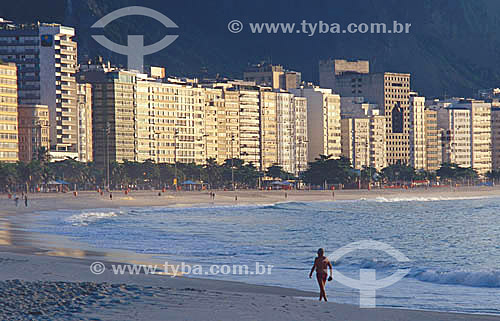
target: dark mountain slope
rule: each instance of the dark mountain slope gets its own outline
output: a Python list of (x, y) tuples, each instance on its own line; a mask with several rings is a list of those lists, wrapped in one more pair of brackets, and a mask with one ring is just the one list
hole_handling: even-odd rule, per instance
[[(500, 86), (500, 2), (493, 0), (432, 0), (410, 1), (384, 0), (327, 0), (305, 1), (289, 0), (223, 1), (117, 0), (59, 0), (55, 1), (28, 1), (4, 2), (0, 3), (0, 16), (19, 21), (36, 20), (62, 22), (77, 28), (80, 57), (102, 55), (120, 64), (126, 64), (125, 57), (108, 52), (89, 36), (100, 32), (89, 27), (105, 14), (115, 9), (130, 5), (142, 5), (158, 10), (173, 20), (181, 28), (167, 30), (159, 23), (149, 18), (139, 17), (123, 18), (111, 23), (104, 32), (112, 40), (125, 44), (127, 34), (146, 34), (146, 43), (156, 42), (167, 33), (179, 34), (179, 38), (170, 46), (156, 54), (146, 57), (146, 63), (167, 66), (168, 72), (173, 74), (199, 76), (202, 70), (211, 77), (218, 73), (227, 76), (240, 77), (247, 63), (266, 59), (303, 72), (303, 79), (317, 80), (317, 64), (319, 59), (330, 57), (361, 58), (370, 60), (374, 71), (399, 71), (412, 73), (413, 88), (428, 96), (441, 95), (471, 95), (477, 88)], [(346, 25), (351, 22), (359, 23), (384, 22), (391, 25), (393, 20), (412, 23), (410, 34), (317, 34), (311, 37), (304, 34), (251, 34), (247, 22), (294, 22), (298, 24), (304, 19), (310, 22), (322, 21)], [(243, 32), (234, 35), (227, 30), (227, 23), (235, 18), (245, 23)]]

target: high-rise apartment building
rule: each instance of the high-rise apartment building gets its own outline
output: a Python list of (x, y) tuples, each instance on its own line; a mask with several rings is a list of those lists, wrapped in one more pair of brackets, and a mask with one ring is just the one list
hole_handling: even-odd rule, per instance
[(31, 24), (19, 24), (1, 23), (0, 28), (0, 59), (9, 62), (14, 62), (18, 67), (18, 77), (19, 103), (25, 105), (35, 105), (40, 104), (47, 105), (49, 109), (50, 127), (50, 152), (53, 160), (64, 159), (68, 157), (79, 157), (78, 144), (78, 113), (75, 75), (77, 66), (77, 44), (71, 39), (75, 36), (74, 29), (56, 24), (41, 23)]
[(307, 98), (307, 118), (308, 146), (308, 161), (312, 161), (320, 155), (330, 155), (334, 158), (339, 158), (341, 155), (341, 134), (340, 111), (340, 96), (333, 93), (331, 89), (320, 88), (312, 86), (298, 88), (290, 91), (296, 96)]
[(89, 162), (93, 160), (92, 133), (92, 89), (90, 84), (86, 83), (82, 84), (78, 82), (77, 87), (77, 99), (78, 121), (78, 159), (83, 162)]
[(463, 107), (450, 106), (438, 110), (438, 126), (442, 131), (442, 159), (443, 163), (452, 163), (457, 164), (463, 167), (471, 167), (471, 151), (470, 112), (468, 109)]
[(262, 160), (261, 161), (262, 169), (266, 169), (274, 165), (278, 165), (278, 130), (277, 115), (278, 93), (271, 90), (273, 89), (262, 87), (260, 93), (260, 127), (261, 149)]
[(282, 167), (284, 171), (297, 175), (307, 168), (307, 148), (308, 144), (307, 135), (307, 99), (303, 97), (296, 97), (290, 93), (278, 92), (276, 97), (277, 99), (277, 164)]
[(227, 114), (225, 106), (224, 93), (222, 88), (205, 88), (205, 128), (203, 137), (205, 141), (205, 157), (208, 159), (214, 159), (217, 163), (221, 163), (228, 158), (226, 154), (226, 120)]
[(19, 105), (18, 111), (19, 123), (19, 159), (24, 162), (29, 162), (35, 158), (37, 152), (42, 148), (49, 152), (50, 145), (49, 142), (50, 138), (49, 133), (49, 111), (47, 106), (43, 105)]
[(239, 122), (240, 158), (248, 163), (252, 163), (260, 169), (261, 162), (260, 123), (260, 93), (258, 87), (250, 87), (240, 86), (239, 91), (240, 98), (239, 101), (240, 107)]
[(410, 93), (410, 130), (409, 134), (410, 142), (409, 144), (410, 148), (410, 165), (417, 170), (425, 170), (427, 167), (427, 154), (426, 131), (425, 108), (425, 97), (420, 97), (415, 93)]
[(492, 149), (491, 147), (492, 155), (492, 169), (496, 170), (500, 169), (500, 103), (498, 100), (492, 102), (491, 117), (491, 129)]
[(441, 134), (438, 129), (437, 122), (437, 111), (429, 108), (426, 108), (424, 112), (425, 114), (425, 128), (426, 156), (426, 171), (434, 171), (438, 170), (441, 166), (442, 162), (441, 141)]
[(471, 159), (472, 166), (479, 174), (483, 175), (492, 170), (492, 141), (491, 134), (492, 136), (491, 125), (491, 103), (478, 100), (471, 100), (463, 102), (471, 111), (471, 144), (472, 152), (471, 150), (472, 161)]
[(320, 86), (324, 88), (329, 88), (336, 89), (336, 76), (344, 74), (352, 73), (359, 74), (367, 74), (370, 72), (369, 65), (369, 61), (363, 60), (356, 60), (334, 59), (329, 59), (325, 60), (321, 60), (319, 63), (319, 76)]
[[(226, 159), (235, 158), (241, 158), (241, 154), (240, 131), (240, 92), (234, 88), (228, 87), (223, 89), (224, 99), (224, 110), (218, 113), (220, 116), (218, 120), (219, 129), (218, 152), (218, 162), (221, 163)], [(254, 161), (253, 164), (258, 168), (259, 164)]]
[(79, 75), (79, 81), (92, 84), (92, 141), (94, 161), (98, 164), (104, 166), (108, 160), (111, 162), (136, 161), (139, 147), (136, 147), (136, 125), (135, 121), (136, 113), (136, 106), (137, 102), (135, 98), (137, 82), (136, 79), (136, 73), (120, 70), (106, 72), (102, 70), (96, 70), (83, 73)]
[(301, 73), (284, 69), (281, 65), (275, 65), (263, 63), (250, 66), (244, 73), (244, 80), (254, 82), (258, 85), (267, 86), (273, 89), (280, 89), (288, 91), (288, 90), (298, 88), (301, 83)]
[(386, 153), (386, 135), (385, 116), (381, 114), (378, 105), (369, 103), (362, 97), (341, 97), (341, 129), (342, 139), (341, 143), (342, 149), (342, 155), (350, 159), (354, 168), (359, 169), (369, 166), (380, 170), (387, 166)]
[(483, 175), (492, 169), (492, 141), (491, 118), (491, 104), (480, 100), (462, 99), (450, 99), (449, 101), (436, 103), (439, 106), (447, 106), (437, 110), (438, 116), (438, 127), (442, 130), (443, 151), (443, 162), (455, 163), (464, 167), (471, 167), (476, 170), (479, 174)]
[(261, 98), (260, 102), (261, 116), (261, 142), (262, 168), (265, 169), (271, 166), (276, 165), (281, 166), (284, 171), (297, 175), (302, 171), (306, 169), (307, 163), (307, 100), (303, 97), (295, 97), (292, 93), (271, 91), (270, 88), (261, 88)]
[[(304, 171), (308, 169), (308, 146), (309, 142), (308, 135), (307, 104), (307, 99), (304, 97), (298, 97), (294, 96), (293, 99), (293, 116), (292, 125), (294, 122), (294, 132), (295, 162), (291, 165), (294, 167), (289, 171), (298, 175)], [(279, 113), (281, 112), (279, 109)]]
[(367, 61), (358, 61), (331, 60), (320, 62), (320, 86), (330, 88), (343, 97), (365, 97), (368, 101), (378, 104), (382, 112), (386, 117), (387, 157), (388, 164), (403, 163), (410, 164), (410, 144), (409, 139), (411, 122), (410, 121), (410, 102), (409, 98), (410, 88), (410, 74), (404, 73), (382, 72), (384, 73), (369, 73), (369, 65)]
[(12, 63), (3, 63), (0, 59), (0, 161), (11, 162), (19, 161), (19, 154), (18, 121), (17, 81), (16, 65)]

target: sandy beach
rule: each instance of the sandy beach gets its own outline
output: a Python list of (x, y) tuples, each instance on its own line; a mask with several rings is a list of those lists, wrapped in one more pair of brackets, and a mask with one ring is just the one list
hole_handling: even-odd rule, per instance
[[(72, 193), (60, 194), (29, 194), (27, 207), (20, 203), (18, 208), (5, 194), (0, 196), (0, 320), (226, 320), (496, 320), (500, 320), (500, 316), (446, 313), (385, 308), (363, 309), (351, 305), (317, 302), (317, 293), (277, 287), (261, 286), (237, 282), (164, 275), (117, 275), (112, 272), (111, 264), (118, 262), (134, 263), (141, 262), (150, 262), (150, 257), (112, 250), (106, 251), (92, 249), (67, 240), (29, 233), (23, 230), (24, 226), (36, 212), (63, 209), (80, 209), (161, 206), (174, 206), (178, 207), (247, 204), (269, 204), (278, 202), (333, 201), (332, 191), (217, 191), (214, 202), (208, 192), (167, 192), (158, 197), (158, 191), (133, 191), (128, 195), (115, 190), (111, 201), (108, 194), (101, 196), (95, 192), (80, 192), (76, 198)], [(500, 196), (500, 188), (484, 187), (403, 190), (335, 191), (334, 201), (378, 198), (393, 199), (435, 198), (444, 199)], [(101, 275), (91, 273), (89, 266), (96, 261), (103, 262), (106, 268)]]

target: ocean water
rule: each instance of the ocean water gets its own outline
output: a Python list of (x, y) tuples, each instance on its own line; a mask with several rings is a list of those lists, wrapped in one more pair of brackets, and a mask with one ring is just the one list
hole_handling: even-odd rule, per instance
[[(386, 243), (406, 255), (411, 261), (401, 263), (382, 251), (358, 250), (345, 255), (335, 262), (335, 269), (347, 276), (358, 279), (360, 269), (376, 269), (377, 279), (390, 275), (400, 268), (410, 268), (409, 274), (397, 283), (376, 291), (377, 306), (462, 312), (500, 314), (500, 198), (479, 198), (445, 199), (436, 197), (430, 198), (387, 199), (305, 203), (299, 202), (279, 203), (272, 205), (224, 206), (205, 206), (190, 208), (156, 207), (142, 208), (102, 209), (79, 211), (61, 211), (36, 214), (36, 220), (27, 227), (30, 231), (62, 235), (97, 248), (121, 249), (150, 254), (162, 261), (198, 264), (208, 269), (210, 265), (246, 264), (252, 272), (256, 263), (273, 266), (271, 274), (255, 275), (232, 275), (198, 276), (317, 291), (316, 280), (307, 278), (318, 247), (324, 247), (328, 254), (349, 243), (364, 240), (374, 240)], [(332, 302), (359, 304), (359, 292), (334, 281), (327, 284), (327, 293)]]

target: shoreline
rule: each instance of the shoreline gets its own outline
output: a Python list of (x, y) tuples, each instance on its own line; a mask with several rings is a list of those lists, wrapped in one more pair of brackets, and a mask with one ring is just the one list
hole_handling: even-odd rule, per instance
[[(124, 262), (123, 257), (127, 254), (137, 262), (138, 253), (106, 249), (79, 248), (80, 243), (64, 244), (52, 254), (45, 244), (34, 244), (40, 240), (22, 230), (21, 222), (41, 211), (98, 209), (107, 208), (161, 206), (176, 207), (252, 205), (265, 205), (286, 202), (306, 202), (331, 201), (331, 191), (286, 191), (288, 197), (284, 196), (285, 191), (237, 191), (238, 201), (234, 201), (234, 191), (216, 191), (216, 201), (211, 203), (208, 192), (168, 192), (158, 197), (158, 191), (133, 191), (128, 195), (113, 192), (113, 201), (100, 196), (95, 192), (80, 192), (76, 198), (71, 194), (29, 194), (29, 208), (14, 207), (14, 202), (5, 195), (0, 195), (0, 253), (0, 267), (5, 266), (0, 273), (0, 289), (4, 280), (15, 279), (42, 282), (42, 288), (54, 281), (134, 284), (141, 289), (135, 297), (140, 297), (137, 302), (131, 299), (126, 305), (107, 303), (110, 307), (117, 306), (109, 320), (126, 318), (131, 306), (138, 311), (141, 306), (149, 311), (148, 319), (163, 319), (165, 312), (172, 319), (186, 319), (183, 315), (189, 315), (189, 319), (204, 319), (213, 306), (219, 307), (216, 320), (235, 319), (223, 311), (231, 311), (244, 319), (287, 320), (291, 319), (304, 320), (328, 317), (333, 320), (445, 320), (500, 320), (498, 315), (460, 313), (385, 307), (373, 309), (360, 309), (354, 305), (331, 303), (325, 304), (300, 297), (317, 297), (316, 293), (279, 287), (253, 285), (249, 283), (189, 277), (160, 277), (148, 275), (118, 276), (108, 271), (102, 275), (93, 275), (89, 269), (90, 263), (96, 259), (109, 265), (113, 262)], [(445, 199), (479, 197), (500, 197), (500, 187), (460, 187), (453, 190), (449, 188), (438, 188), (406, 190), (353, 190), (335, 191), (335, 200), (374, 200), (378, 198), (393, 199)], [(168, 308), (170, 299), (178, 299), (187, 296), (199, 303), (209, 301), (208, 310), (184, 308), (181, 301), (178, 309), (161, 309), (164, 303)], [(249, 301), (255, 301), (259, 309), (243, 305), (233, 298), (235, 293)], [(95, 309), (81, 310), (102, 320), (108, 320)], [(180, 290), (162, 298), (162, 291), (167, 288)], [(37, 266), (38, 270), (23, 266), (27, 261)], [(120, 293), (109, 293), (109, 298), (126, 294)], [(148, 289), (154, 292), (152, 297), (147, 293)], [(79, 312), (75, 312), (76, 317), (83, 317)], [(269, 309), (260, 309), (268, 303)], [(147, 262), (148, 256), (139, 258)], [(289, 317), (283, 319), (280, 313)], [(61, 240), (54, 240), (56, 245)], [(263, 295), (266, 299), (259, 301)]]
[(335, 190), (333, 196), (331, 190), (276, 190), (272, 191), (250, 190), (224, 191), (215, 191), (216, 197), (214, 201), (210, 198), (209, 191), (168, 191), (158, 196), (159, 191), (133, 191), (127, 195), (120, 191), (112, 191), (113, 199), (109, 200), (109, 192), (101, 196), (95, 191), (84, 191), (78, 192), (78, 196), (74, 197), (72, 193), (32, 193), (28, 194), (29, 203), (27, 208), (21, 201), (16, 208), (14, 201), (7, 199), (7, 194), (0, 194), (0, 217), (5, 216), (45, 211), (64, 210), (77, 210), (107, 208), (159, 206), (174, 207), (237, 205), (268, 205), (285, 202), (306, 202), (352, 200), (375, 200), (382, 197), (396, 200), (401, 199), (417, 200), (415, 198), (458, 199), (482, 197), (500, 197), (500, 186), (490, 187), (481, 186), (479, 187), (460, 187), (452, 188), (446, 187), (438, 188), (390, 189), (354, 190)]

